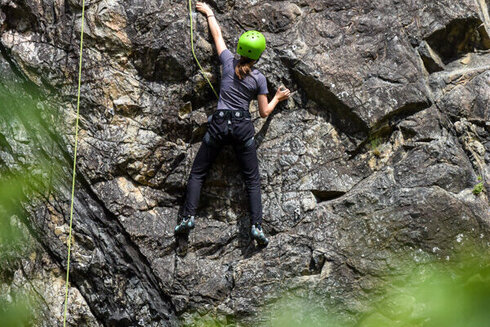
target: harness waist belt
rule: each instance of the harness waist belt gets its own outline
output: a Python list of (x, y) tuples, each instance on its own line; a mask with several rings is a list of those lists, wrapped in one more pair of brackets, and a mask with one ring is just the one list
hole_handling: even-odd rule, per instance
[(251, 118), (250, 112), (247, 110), (234, 110), (224, 109), (220, 109), (215, 111), (215, 115), (229, 119), (232, 118), (239, 118), (244, 117)]

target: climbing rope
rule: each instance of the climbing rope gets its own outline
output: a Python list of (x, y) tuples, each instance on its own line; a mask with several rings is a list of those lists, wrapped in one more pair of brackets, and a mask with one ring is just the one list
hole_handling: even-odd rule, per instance
[(217, 99), (219, 99), (219, 97), (212, 84), (205, 74), (203, 69), (199, 62), (195, 53), (193, 39), (193, 28), (192, 9), (192, 0), (189, 0), (189, 7), (190, 27), (190, 36), (192, 53), (200, 69), (200, 71), (203, 76), (207, 81), (214, 93)]
[[(75, 134), (74, 155), (72, 179), (72, 185), (70, 207), (69, 229), (68, 242), (67, 268), (66, 273), (65, 294), (63, 320), (63, 327), (66, 327), (66, 324), (68, 301), (69, 275), (70, 267), (71, 241), (72, 237), (73, 210), (74, 206), (74, 196), (76, 176), (76, 162), (77, 156), (78, 134), (79, 118), (80, 98), (81, 78), (82, 64), (83, 42), (84, 18), (85, 4), (85, 0), (82, 0), (81, 30), (80, 43), (79, 64), (78, 79), (77, 102), (76, 113)], [(195, 53), (193, 39), (193, 30), (192, 7), (192, 0), (189, 0), (190, 33), (192, 53), (200, 69), (201, 73), (207, 81), (217, 98), (219, 97), (210, 81), (204, 73), (203, 69), (199, 62)]]
[(66, 327), (66, 321), (68, 301), (69, 274), (70, 268), (70, 259), (71, 247), (72, 229), (74, 200), (76, 170), (77, 148), (78, 138), (79, 112), (80, 102), (81, 75), (82, 65), (83, 38), (84, 18), (85, 0), (82, 0), (81, 30), (80, 43), (79, 67), (78, 76), (77, 106), (76, 109), (75, 137), (73, 169), (72, 180), (71, 200), (70, 209), (69, 227), (68, 246), (67, 267), (66, 274), (65, 297), (64, 306), (63, 323), (63, 327)]

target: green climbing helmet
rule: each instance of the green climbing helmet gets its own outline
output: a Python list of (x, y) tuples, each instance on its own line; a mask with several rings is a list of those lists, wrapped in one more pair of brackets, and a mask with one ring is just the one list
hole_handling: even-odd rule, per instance
[(265, 38), (263, 34), (255, 30), (251, 30), (244, 33), (240, 36), (237, 47), (237, 53), (243, 56), (254, 60), (258, 60), (266, 47), (266, 42)]

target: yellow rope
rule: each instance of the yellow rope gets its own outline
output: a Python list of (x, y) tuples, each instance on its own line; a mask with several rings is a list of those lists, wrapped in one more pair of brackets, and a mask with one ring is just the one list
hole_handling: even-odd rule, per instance
[[(78, 134), (79, 118), (80, 98), (81, 79), (82, 63), (83, 41), (84, 18), (85, 0), (82, 0), (82, 8), (81, 29), (80, 46), (79, 65), (78, 80), (77, 103), (76, 113), (75, 134), (74, 157), (73, 167), (70, 211), (68, 245), (67, 268), (65, 290), (64, 312), (63, 317), (63, 327), (66, 327), (66, 322), (68, 302), (69, 275), (70, 267), (71, 242), (72, 236), (73, 209), (74, 205), (74, 197), (76, 174), (76, 162), (77, 156)], [(192, 3), (192, 0), (189, 0), (190, 31), (191, 37), (191, 46), (193, 55), (200, 69), (201, 73), (207, 81), (212, 89), (216, 97), (219, 98), (219, 97), (212, 84), (204, 73), (204, 71), (197, 58), (194, 50), (193, 37)]]
[(82, 62), (83, 40), (84, 18), (85, 0), (82, 0), (82, 9), (81, 28), (80, 47), (79, 64), (78, 81), (77, 104), (76, 113), (75, 136), (74, 155), (71, 196), (70, 213), (68, 244), (67, 270), (66, 274), (65, 297), (64, 306), (63, 323), (63, 327), (66, 327), (66, 321), (68, 301), (69, 274), (70, 268), (70, 259), (71, 247), (72, 229), (74, 200), (74, 198), (76, 171), (77, 147), (78, 139), (79, 114), (80, 100), (81, 75), (82, 67)]
[(193, 28), (192, 9), (192, 0), (189, 0), (189, 6), (190, 26), (190, 31), (191, 45), (192, 53), (200, 69), (201, 73), (207, 81), (210, 86), (212, 89), (217, 99), (219, 99), (219, 97), (212, 84), (204, 73), (204, 71), (197, 58), (195, 53), (193, 41)]

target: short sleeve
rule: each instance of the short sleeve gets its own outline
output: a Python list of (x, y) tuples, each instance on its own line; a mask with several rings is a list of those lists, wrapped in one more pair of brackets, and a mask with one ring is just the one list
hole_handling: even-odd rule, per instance
[(263, 74), (259, 74), (257, 79), (258, 85), (257, 95), (258, 94), (268, 94), (267, 82), (265, 77)]
[(221, 53), (219, 57), (221, 63), (224, 67), (227, 63), (233, 62), (234, 57), (230, 50), (226, 48)]

